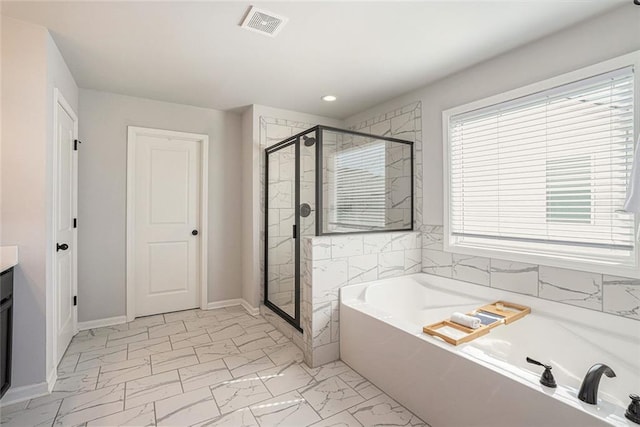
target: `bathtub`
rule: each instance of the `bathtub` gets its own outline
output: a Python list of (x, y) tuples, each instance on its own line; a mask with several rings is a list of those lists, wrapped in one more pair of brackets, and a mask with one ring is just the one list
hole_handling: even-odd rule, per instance
[[(639, 427), (624, 417), (630, 393), (640, 394), (640, 321), (633, 320), (518, 294), (427, 274), (417, 274), (344, 287), (340, 291), (340, 355), (342, 360), (434, 427), (493, 426), (554, 426), (573, 427), (610, 425)], [(422, 327), (449, 317), (454, 311), (465, 312), (499, 299), (530, 306), (531, 314), (509, 325), (498, 326), (487, 335), (462, 345), (452, 346), (439, 339), (422, 333)], [(598, 405), (590, 405), (578, 400), (577, 393), (588, 368), (595, 363), (606, 363), (616, 372), (617, 378), (603, 377), (600, 383)], [(558, 388), (550, 389), (538, 383), (543, 368), (525, 363), (526, 356), (552, 365)]]

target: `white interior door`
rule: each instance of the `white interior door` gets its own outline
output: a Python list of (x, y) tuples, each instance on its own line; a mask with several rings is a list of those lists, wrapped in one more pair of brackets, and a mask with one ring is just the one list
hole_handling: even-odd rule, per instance
[(153, 131), (149, 133), (139, 132), (133, 137), (135, 147), (134, 206), (134, 256), (135, 316), (141, 316), (187, 309), (198, 307), (200, 302), (200, 210), (202, 141), (181, 138), (172, 132)]
[(54, 265), (54, 316), (56, 339), (55, 351), (56, 363), (62, 358), (75, 332), (77, 315), (74, 299), (76, 292), (76, 264), (77, 257), (75, 220), (77, 208), (77, 151), (74, 151), (74, 142), (77, 138), (77, 117), (61, 95), (57, 92), (56, 97), (54, 172), (54, 242), (55, 246)]

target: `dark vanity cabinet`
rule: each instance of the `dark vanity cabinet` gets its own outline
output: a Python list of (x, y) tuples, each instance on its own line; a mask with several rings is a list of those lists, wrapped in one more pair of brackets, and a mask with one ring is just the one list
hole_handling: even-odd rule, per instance
[(12, 343), (13, 303), (13, 267), (1, 273), (0, 278), (0, 398), (4, 395), (11, 385), (11, 365)]

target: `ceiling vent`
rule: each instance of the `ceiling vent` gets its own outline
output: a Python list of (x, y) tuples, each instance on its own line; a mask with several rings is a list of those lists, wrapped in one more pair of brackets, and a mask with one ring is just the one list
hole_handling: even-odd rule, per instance
[(251, 31), (257, 32), (264, 35), (275, 37), (286, 23), (288, 19), (268, 11), (257, 8), (253, 5), (249, 10), (244, 20), (241, 25), (241, 27)]

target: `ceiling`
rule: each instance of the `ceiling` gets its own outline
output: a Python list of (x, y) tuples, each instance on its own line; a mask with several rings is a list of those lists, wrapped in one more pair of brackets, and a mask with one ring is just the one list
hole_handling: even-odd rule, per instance
[[(494, 56), (616, 7), (631, 0), (575, 0), (567, 1), (521, 0), (496, 1), (258, 2), (258, 7), (289, 18), (289, 22), (275, 39), (239, 28), (251, 1), (211, 2), (166, 1), (162, 2), (88, 2), (2, 2), (2, 14), (48, 27), (80, 87), (223, 110), (234, 110), (250, 104), (261, 104), (331, 117), (344, 118)], [(332, 103), (322, 102), (320, 96), (334, 94), (339, 99)]]

